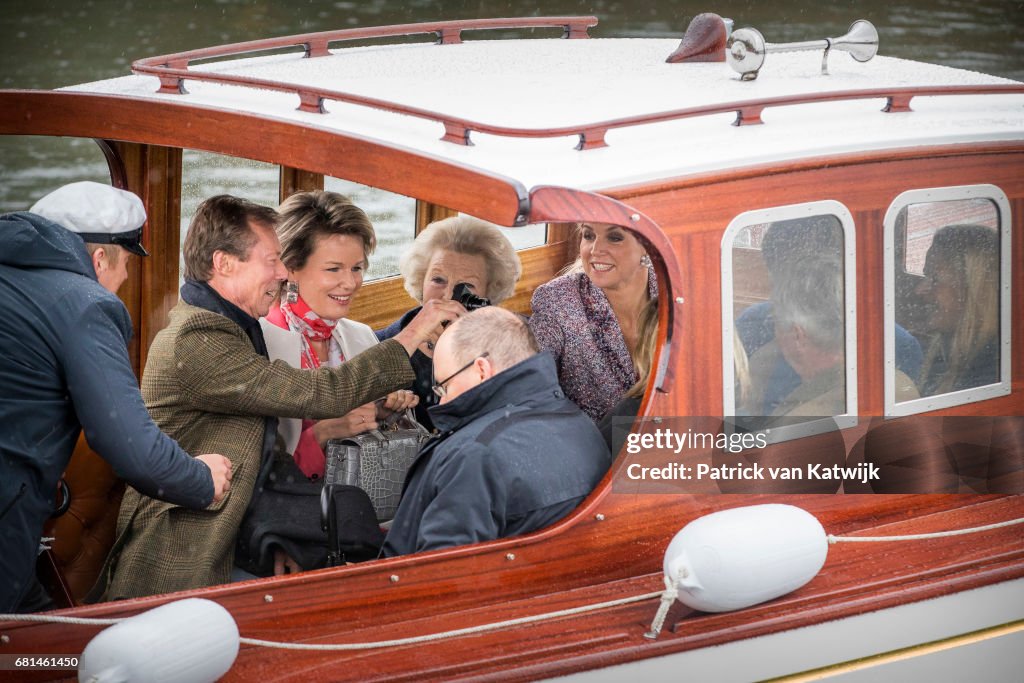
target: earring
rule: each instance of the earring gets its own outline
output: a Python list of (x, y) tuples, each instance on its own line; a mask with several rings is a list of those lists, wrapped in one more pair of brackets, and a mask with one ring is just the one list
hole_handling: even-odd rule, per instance
[(652, 262), (648, 254), (646, 253), (640, 258), (640, 265), (645, 268), (652, 268)]
[(287, 303), (292, 304), (296, 303), (298, 299), (298, 295), (299, 289), (297, 283), (290, 281), (286, 285), (286, 299)]

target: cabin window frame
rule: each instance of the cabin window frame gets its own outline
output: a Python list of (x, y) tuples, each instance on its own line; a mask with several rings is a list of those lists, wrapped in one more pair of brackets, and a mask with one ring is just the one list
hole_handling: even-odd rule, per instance
[(723, 401), (723, 415), (728, 423), (730, 418), (735, 420), (736, 406), (734, 364), (728, 361), (734, 357), (734, 289), (733, 250), (735, 239), (740, 232), (754, 225), (830, 214), (839, 220), (843, 232), (844, 266), (845, 344), (846, 412), (826, 419), (811, 420), (803, 423), (766, 429), (764, 433), (769, 444), (820, 434), (857, 425), (859, 412), (858, 395), (856, 253), (856, 236), (854, 219), (849, 209), (837, 200), (827, 199), (742, 212), (734, 217), (723, 233), (720, 245), (721, 267), (721, 306)]
[[(914, 189), (899, 193), (889, 206), (883, 220), (883, 287), (884, 309), (883, 333), (884, 417), (900, 417), (972, 403), (1005, 396), (1011, 394), (1011, 339), (1012, 269), (1011, 248), (1012, 222), (1009, 199), (998, 186), (990, 184), (969, 185)], [(995, 204), (998, 214), (1000, 238), (1000, 382), (896, 403), (895, 398), (895, 247), (895, 235), (897, 216), (908, 206), (921, 203), (965, 200), (986, 198)]]

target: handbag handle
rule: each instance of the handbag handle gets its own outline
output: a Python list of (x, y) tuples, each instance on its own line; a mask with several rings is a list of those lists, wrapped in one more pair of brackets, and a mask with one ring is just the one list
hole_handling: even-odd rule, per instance
[[(377, 431), (383, 432), (388, 431), (397, 431), (403, 428), (409, 428), (414, 429), (418, 426), (425, 430), (425, 429), (416, 419), (412, 408), (408, 408), (401, 413), (393, 413), (386, 418), (381, 424)], [(401, 424), (404, 419), (405, 425)]]

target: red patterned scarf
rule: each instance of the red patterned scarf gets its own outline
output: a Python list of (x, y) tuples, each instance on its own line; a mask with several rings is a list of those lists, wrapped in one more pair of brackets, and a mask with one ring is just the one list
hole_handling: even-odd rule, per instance
[(334, 338), (332, 333), (338, 321), (323, 319), (311, 310), (300, 295), (295, 303), (290, 303), (284, 300), (279, 305), (290, 330), (300, 333), (302, 340), (301, 365), (302, 369), (313, 369), (321, 367), (321, 362), (312, 348), (310, 341), (328, 341), (329, 357), (327, 363), (328, 367), (336, 367), (345, 360), (338, 343)]

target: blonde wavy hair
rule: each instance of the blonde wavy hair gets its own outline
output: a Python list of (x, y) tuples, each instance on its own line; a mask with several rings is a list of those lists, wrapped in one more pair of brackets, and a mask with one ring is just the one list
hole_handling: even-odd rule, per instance
[(434, 252), (440, 249), (468, 255), (478, 255), (484, 257), (487, 279), (486, 296), (494, 304), (498, 304), (511, 296), (522, 273), (521, 263), (513, 245), (496, 226), (469, 216), (461, 215), (443, 219), (430, 224), (416, 238), (412, 246), (400, 258), (399, 267), (406, 291), (419, 303), (423, 304), (423, 282), (426, 271)]
[(658, 336), (658, 298), (653, 298), (648, 300), (641, 310), (638, 319), (638, 340), (633, 355), (633, 362), (638, 380), (626, 393), (626, 397), (637, 398), (643, 397), (652, 367), (654, 353)]
[(934, 385), (929, 395), (949, 392), (985, 345), (999, 334), (999, 232), (986, 226), (973, 224), (947, 225), (936, 232), (926, 259), (937, 259), (953, 268), (964, 288), (963, 297), (965, 314), (960, 316), (957, 326), (951, 335), (937, 334), (930, 343), (924, 357), (921, 373), (921, 385), (928, 381), (934, 365), (938, 359), (947, 354), (947, 369)]

